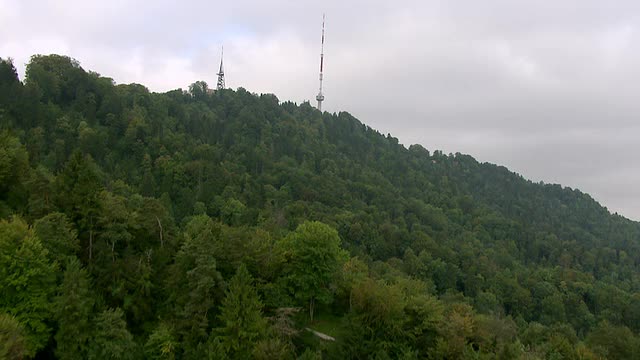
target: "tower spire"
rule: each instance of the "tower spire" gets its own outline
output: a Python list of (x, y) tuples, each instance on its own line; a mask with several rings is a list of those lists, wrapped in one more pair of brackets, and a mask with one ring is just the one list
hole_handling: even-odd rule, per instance
[(323, 14), (322, 30), (321, 47), (320, 62), (319, 85), (319, 92), (317, 96), (316, 97), (318, 110), (322, 111), (322, 102), (325, 98), (322, 91), (323, 79), (323, 60), (324, 52), (323, 54), (324, 42), (324, 35), (325, 19), (325, 15)]
[(225, 82), (223, 64), (223, 59), (224, 49), (222, 46), (221, 58), (219, 71), (216, 76), (218, 76), (216, 90), (221, 90), (225, 88)]

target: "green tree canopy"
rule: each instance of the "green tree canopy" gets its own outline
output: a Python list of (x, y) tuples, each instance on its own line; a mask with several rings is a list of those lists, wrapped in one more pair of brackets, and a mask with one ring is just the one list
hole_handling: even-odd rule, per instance
[(91, 286), (88, 273), (82, 267), (77, 258), (73, 258), (67, 263), (63, 281), (59, 289), (59, 293), (54, 302), (55, 316), (58, 323), (58, 329), (55, 335), (56, 345), (56, 356), (61, 359), (87, 358), (89, 344), (92, 340), (91, 334), (93, 329), (91, 322), (95, 300), (90, 290)]
[(144, 346), (144, 351), (146, 358), (156, 360), (172, 360), (176, 358), (178, 343), (170, 326), (165, 323), (161, 323), (153, 330)]
[(332, 301), (334, 292), (332, 285), (336, 280), (342, 265), (347, 260), (348, 255), (341, 247), (341, 240), (336, 230), (325, 224), (317, 222), (306, 222), (298, 226), (296, 230), (283, 239), (281, 243), (285, 258), (284, 280), (288, 289), (297, 300), (308, 306), (310, 319), (313, 321), (316, 302), (327, 304)]
[(5, 313), (0, 313), (0, 359), (17, 360), (23, 359), (27, 352), (26, 346), (23, 333), (23, 329), (19, 321), (14, 317)]
[(77, 237), (77, 233), (64, 213), (55, 213), (51, 213), (42, 218), (37, 220), (34, 224), (34, 229), (36, 234), (41, 241), (44, 247), (48, 250), (49, 256), (60, 264), (64, 265), (70, 260), (75, 259), (80, 249), (80, 245)]
[(241, 264), (236, 273), (231, 279), (229, 283), (225, 298), (222, 302), (219, 318), (223, 325), (216, 332), (222, 339), (222, 343), (229, 357), (240, 359), (249, 357), (257, 342), (266, 335), (267, 327), (267, 323), (262, 314), (262, 304), (254, 286), (252, 277), (244, 264)]
[(167, 288), (170, 292), (169, 302), (173, 308), (175, 320), (176, 329), (183, 342), (194, 348), (198, 344), (206, 341), (214, 316), (213, 308), (221, 297), (221, 291), (222, 277), (216, 266), (216, 257), (220, 228), (207, 215), (201, 215), (194, 218), (187, 224), (183, 243), (176, 256), (175, 262), (172, 267), (172, 274), (169, 278)]
[(99, 314), (95, 317), (93, 336), (90, 343), (87, 359), (124, 359), (135, 359), (137, 356), (137, 346), (127, 328), (123, 311), (117, 308), (106, 310)]
[(0, 313), (7, 313), (15, 317), (24, 329), (27, 356), (33, 356), (46, 345), (49, 339), (51, 329), (49, 324), (52, 314), (50, 305), (55, 289), (56, 264), (49, 261), (47, 251), (33, 232), (21, 218), (15, 217), (8, 221), (0, 219)]

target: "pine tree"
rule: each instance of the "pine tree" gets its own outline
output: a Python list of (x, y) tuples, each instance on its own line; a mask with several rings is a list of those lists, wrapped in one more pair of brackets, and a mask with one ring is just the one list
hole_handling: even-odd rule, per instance
[(62, 265), (66, 264), (69, 259), (75, 259), (80, 247), (77, 237), (77, 233), (64, 213), (55, 213), (51, 213), (37, 220), (34, 224), (34, 230), (44, 247), (48, 250), (50, 258)]
[(195, 348), (200, 343), (206, 342), (213, 316), (211, 316), (217, 301), (220, 297), (218, 287), (222, 281), (222, 277), (216, 267), (216, 258), (219, 229), (208, 216), (204, 215), (193, 218), (187, 225), (185, 240), (176, 256), (166, 288), (169, 294), (168, 302), (174, 310), (174, 323), (177, 335), (184, 348)]
[(265, 334), (267, 327), (267, 323), (262, 314), (262, 303), (253, 285), (253, 279), (244, 264), (242, 264), (230, 281), (226, 295), (221, 307), (221, 313), (219, 317), (222, 323), (222, 327), (218, 329), (218, 333), (222, 338), (222, 344), (232, 358), (247, 358), (255, 345)]
[(26, 350), (23, 334), (23, 328), (16, 318), (8, 314), (0, 313), (0, 359), (9, 359), (7, 360), (21, 359), (25, 356)]
[(145, 355), (147, 359), (160, 360), (173, 360), (176, 356), (177, 344), (171, 328), (166, 323), (160, 323), (156, 329), (151, 333), (144, 347)]
[(127, 329), (122, 310), (118, 308), (106, 310), (97, 316), (95, 323), (95, 334), (91, 342), (87, 358), (91, 360), (96, 359), (136, 359), (136, 345), (132, 336)]
[(89, 320), (94, 304), (94, 300), (90, 292), (90, 283), (88, 274), (82, 267), (77, 259), (73, 259), (68, 263), (60, 289), (59, 294), (55, 300), (56, 315), (58, 324), (58, 330), (55, 336), (57, 345), (56, 352), (57, 357), (61, 359), (67, 359), (86, 358), (90, 336), (91, 327)]
[(0, 313), (5, 312), (14, 316), (23, 327), (26, 344), (26, 356), (33, 356), (46, 345), (50, 337), (50, 330), (49, 320), (52, 316), (50, 305), (51, 298), (55, 291), (55, 276), (56, 266), (49, 261), (47, 251), (25, 222), (17, 216), (10, 221), (0, 221)]
[(80, 238), (82, 249), (88, 256), (89, 263), (92, 262), (95, 244), (94, 242), (96, 226), (101, 208), (99, 195), (103, 187), (101, 181), (99, 174), (93, 161), (90, 156), (85, 156), (79, 151), (75, 151), (71, 156), (64, 169), (56, 178), (57, 184), (57, 201), (60, 207), (76, 224)]

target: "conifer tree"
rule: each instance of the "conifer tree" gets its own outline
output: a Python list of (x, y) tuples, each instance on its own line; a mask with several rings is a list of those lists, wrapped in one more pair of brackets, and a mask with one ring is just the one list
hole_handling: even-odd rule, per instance
[(80, 263), (77, 259), (73, 259), (68, 263), (60, 289), (59, 294), (56, 298), (54, 307), (56, 311), (56, 317), (58, 324), (58, 330), (55, 336), (57, 345), (56, 352), (56, 356), (61, 359), (67, 359), (86, 358), (90, 337), (91, 326), (90, 322), (90, 318), (94, 303), (94, 299), (90, 291), (90, 284), (89, 277), (86, 271), (82, 268)]
[(176, 255), (175, 262), (171, 268), (171, 275), (168, 280), (167, 287), (170, 291), (169, 302), (173, 308), (176, 333), (185, 348), (194, 348), (200, 343), (204, 343), (207, 339), (213, 316), (211, 315), (218, 299), (218, 287), (222, 281), (222, 277), (216, 267), (216, 257), (219, 229), (208, 216), (202, 215), (193, 218), (187, 225), (184, 242)]
[(14, 316), (25, 330), (26, 356), (33, 356), (48, 343), (50, 335), (49, 320), (51, 316), (50, 302), (55, 289), (55, 276), (56, 266), (49, 261), (47, 251), (22, 219), (15, 217), (10, 221), (0, 221), (0, 313), (6, 312)]
[(144, 352), (147, 359), (160, 360), (172, 360), (176, 358), (177, 343), (172, 330), (166, 323), (160, 323), (154, 331), (152, 332), (144, 346)]
[(98, 315), (95, 321), (95, 333), (90, 343), (87, 359), (136, 359), (136, 345), (132, 336), (127, 329), (122, 310), (118, 308), (106, 310)]
[(0, 359), (6, 359), (11, 360), (23, 358), (26, 352), (25, 343), (23, 335), (23, 329), (21, 325), (15, 317), (4, 313), (0, 313)]
[(230, 356), (236, 358), (245, 358), (249, 356), (257, 341), (261, 339), (266, 333), (267, 325), (266, 319), (262, 316), (262, 303), (253, 285), (253, 279), (244, 264), (241, 264), (236, 273), (230, 281), (226, 296), (222, 302), (220, 318), (222, 325), (218, 332), (222, 338), (222, 344)]
[(62, 265), (66, 264), (69, 259), (75, 259), (80, 247), (77, 237), (77, 233), (69, 221), (65, 214), (56, 212), (47, 215), (38, 220), (34, 224), (34, 230), (41, 241), (43, 246), (48, 250), (50, 258), (57, 261)]
[(99, 196), (102, 186), (98, 172), (93, 161), (90, 156), (84, 156), (78, 149), (71, 156), (64, 169), (57, 177), (57, 201), (61, 209), (76, 223), (82, 247), (88, 257), (89, 263), (92, 263), (95, 243), (95, 234), (96, 226), (100, 212), (100, 202)]

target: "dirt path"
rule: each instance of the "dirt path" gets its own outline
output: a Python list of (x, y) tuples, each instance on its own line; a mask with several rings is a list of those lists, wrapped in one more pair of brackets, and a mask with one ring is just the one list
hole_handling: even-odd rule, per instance
[(308, 327), (307, 326), (306, 330), (312, 333), (316, 336), (323, 340), (330, 341), (335, 341), (335, 338), (326, 334), (316, 331)]

